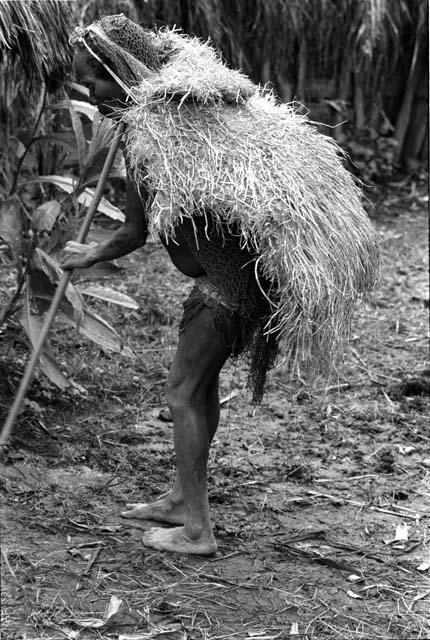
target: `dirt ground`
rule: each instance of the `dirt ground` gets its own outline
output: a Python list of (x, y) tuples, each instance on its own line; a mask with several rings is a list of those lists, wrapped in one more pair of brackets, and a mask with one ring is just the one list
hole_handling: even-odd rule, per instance
[[(219, 552), (210, 558), (165, 554), (143, 547), (140, 540), (145, 523), (122, 521), (119, 514), (126, 503), (151, 499), (167, 489), (173, 478), (172, 424), (159, 416), (164, 407), (164, 382), (174, 350), (181, 304), (191, 285), (170, 266), (160, 246), (153, 243), (126, 259), (127, 273), (109, 284), (132, 296), (140, 305), (138, 312), (102, 303), (93, 306), (114, 324), (136, 354), (135, 359), (106, 354), (58, 324), (53, 332), (53, 343), (64, 368), (83, 389), (61, 395), (41, 377), (35, 381), (0, 470), (2, 541), (2, 636), (4, 640), (168, 639), (194, 640), (302, 638), (329, 639), (430, 639), (430, 458), (428, 340), (427, 196), (411, 182), (380, 196), (372, 213), (380, 236), (382, 255), (381, 281), (372, 300), (354, 326), (351, 349), (336, 379), (310, 390), (305, 384), (288, 384), (280, 367), (272, 373), (263, 405), (252, 408), (246, 385), (246, 364), (230, 364), (222, 378), (223, 409), (220, 428), (210, 454), (210, 499)], [(5, 414), (25, 364), (25, 352), (18, 343), (0, 362), (0, 410)]]

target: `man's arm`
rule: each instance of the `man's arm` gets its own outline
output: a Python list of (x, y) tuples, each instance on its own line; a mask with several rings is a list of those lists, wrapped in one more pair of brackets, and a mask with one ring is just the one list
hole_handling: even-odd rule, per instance
[(145, 191), (140, 195), (131, 179), (127, 177), (126, 193), (127, 197), (124, 224), (106, 241), (96, 245), (85, 245), (73, 241), (66, 244), (62, 266), (66, 270), (89, 267), (98, 262), (117, 258), (127, 254), (144, 245), (148, 234), (146, 212), (152, 201), (152, 197), (149, 191)]

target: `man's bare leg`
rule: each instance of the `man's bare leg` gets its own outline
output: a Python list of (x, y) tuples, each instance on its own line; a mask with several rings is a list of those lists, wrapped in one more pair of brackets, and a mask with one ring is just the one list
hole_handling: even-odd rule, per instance
[[(153, 520), (173, 524), (184, 524), (186, 512), (180, 478), (177, 473), (174, 485), (171, 490), (152, 503), (131, 503), (126, 505), (127, 511), (122, 511), (121, 516), (125, 518), (134, 519)], [(207, 394), (206, 403), (206, 420), (209, 442), (210, 446), (218, 427), (220, 414), (219, 393), (219, 379), (217, 375), (215, 380), (210, 386)]]
[[(185, 525), (174, 529), (156, 529), (149, 532), (143, 538), (145, 544), (159, 549), (191, 553), (206, 554), (213, 553), (216, 549), (210, 521), (207, 491), (207, 464), (209, 445), (215, 433), (219, 418), (218, 375), (230, 352), (214, 329), (210, 310), (205, 308), (180, 337), (176, 356), (169, 379), (168, 401), (174, 422), (174, 435), (178, 480), (173, 491), (166, 497), (152, 505), (138, 505), (132, 517), (159, 519), (173, 523), (179, 520)], [(179, 501), (182, 492), (183, 502)]]

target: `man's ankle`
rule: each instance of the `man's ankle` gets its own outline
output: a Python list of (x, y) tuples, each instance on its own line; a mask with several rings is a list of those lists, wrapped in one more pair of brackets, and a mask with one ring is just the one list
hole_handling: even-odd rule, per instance
[(184, 500), (182, 494), (178, 493), (174, 493), (172, 492), (168, 497), (168, 499), (172, 506), (177, 506), (183, 504)]
[(187, 538), (193, 542), (196, 542), (204, 539), (213, 537), (212, 529), (210, 523), (201, 524), (195, 523), (186, 523), (184, 527), (184, 533)]

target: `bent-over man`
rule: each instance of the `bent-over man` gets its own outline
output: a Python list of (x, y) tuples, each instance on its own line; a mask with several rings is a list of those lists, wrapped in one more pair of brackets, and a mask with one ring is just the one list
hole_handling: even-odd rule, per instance
[[(261, 126), (261, 118), (276, 118), (276, 109), (259, 94), (258, 88), (239, 72), (229, 70), (208, 46), (175, 32), (153, 32), (140, 28), (122, 15), (106, 17), (74, 33), (76, 80), (89, 88), (90, 101), (106, 117), (128, 121), (123, 148), (128, 172), (125, 223), (106, 242), (93, 246), (67, 243), (63, 269), (83, 268), (127, 254), (144, 245), (149, 230), (157, 232), (176, 269), (195, 281), (180, 323), (178, 345), (167, 383), (167, 400), (173, 420), (177, 476), (172, 491), (153, 503), (132, 504), (122, 515), (126, 518), (153, 520), (175, 526), (148, 530), (142, 539), (145, 545), (162, 550), (208, 555), (218, 550), (211, 526), (207, 486), (208, 451), (219, 424), (219, 373), (229, 357), (247, 353), (251, 361), (249, 382), (255, 401), (261, 400), (268, 369), (274, 364), (281, 337), (301, 331), (291, 339), (290, 357), (298, 361), (319, 330), (314, 312), (304, 309), (308, 295), (295, 272), (295, 250), (304, 264), (312, 249), (298, 241), (277, 257), (291, 220), (302, 199), (301, 193), (291, 205), (292, 197), (273, 168), (273, 185), (277, 179), (284, 201), (267, 196), (267, 178), (258, 176), (260, 161), (269, 167), (277, 147), (277, 134), (252, 149), (238, 169), (229, 167), (235, 163), (234, 135), (239, 143)], [(365, 237), (355, 253), (374, 255), (372, 234), (357, 199), (354, 213)], [(231, 170), (231, 185), (221, 176), (210, 193), (203, 174), (204, 163), (217, 162), (223, 177)], [(170, 160), (160, 161), (161, 146), (155, 143), (159, 125), (159, 135), (169, 128), (166, 145), (180, 131)], [(374, 268), (355, 267), (365, 272), (352, 285), (355, 297), (373, 283)], [(176, 169), (195, 183), (177, 188), (173, 182)], [(221, 133), (230, 140), (222, 152), (212, 152)], [(252, 205), (262, 220), (260, 228), (255, 232)], [(216, 87), (207, 89), (212, 64)], [(243, 195), (231, 194), (239, 183), (243, 185)], [(191, 126), (201, 118), (203, 133)], [(341, 176), (356, 197), (350, 178)], [(324, 228), (315, 245), (328, 235)], [(192, 170), (180, 164), (197, 163)], [(219, 68), (226, 76), (220, 82)], [(322, 253), (330, 253), (329, 244)]]

